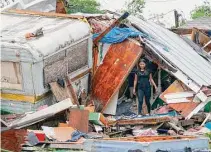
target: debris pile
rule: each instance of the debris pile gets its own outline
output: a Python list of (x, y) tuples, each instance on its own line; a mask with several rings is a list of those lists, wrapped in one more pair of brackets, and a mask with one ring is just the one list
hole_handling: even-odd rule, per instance
[[(9, 10), (1, 14), (5, 19), (15, 14), (26, 21), (27, 26), (21, 28), (14, 26), (14, 29), (10, 29), (9, 23), (2, 28), (3, 52), (5, 60), (1, 62), (9, 67), (3, 71), (13, 70), (17, 77), (13, 77), (3, 73), (5, 80), (3, 85), (9, 87), (2, 91), (2, 104), (13, 113), (1, 115), (1, 127), (2, 149), (14, 151), (54, 151), (55, 149), (106, 152), (117, 152), (148, 151), (152, 152), (193, 151), (199, 151), (208, 150), (211, 133), (211, 115), (210, 111), (211, 91), (211, 63), (199, 54), (179, 36), (153, 23), (131, 16), (126, 13), (122, 16), (114, 13), (111, 17), (104, 15), (72, 15), (45, 13), (38, 13), (39, 17), (35, 16), (36, 12), (28, 11), (29, 15), (22, 15), (27, 12)], [(151, 88), (150, 106), (151, 112), (148, 112), (146, 104), (146, 96), (140, 113), (138, 97), (135, 93), (133, 83), (136, 75), (139, 67), (138, 62), (140, 58), (146, 60), (147, 68), (152, 71), (150, 75), (157, 85), (156, 89)], [(15, 53), (14, 58), (22, 61), (11, 68), (8, 53)], [(31, 65), (32, 69), (26, 68), (21, 72), (17, 66), (26, 67)], [(14, 39), (8, 35), (19, 30), (23, 30), (14, 34)], [(21, 107), (19, 111), (15, 111), (15, 105)], [(28, 28), (33, 25), (38, 29), (33, 28), (28, 32)], [(23, 49), (23, 51), (17, 54), (17, 49)], [(12, 79), (19, 79), (14, 85)], [(24, 56), (27, 51), (30, 58)], [(208, 110), (204, 110), (204, 106), (209, 106)], [(74, 26), (78, 31), (72, 30)], [(20, 75), (24, 77), (19, 80)], [(13, 21), (19, 24), (18, 20)], [(13, 87), (17, 87), (15, 92)]]

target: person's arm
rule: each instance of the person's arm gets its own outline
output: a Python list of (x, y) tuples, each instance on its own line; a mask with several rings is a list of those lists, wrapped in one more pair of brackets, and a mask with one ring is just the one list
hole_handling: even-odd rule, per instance
[(135, 95), (136, 95), (136, 91), (137, 81), (137, 74), (135, 74), (134, 82), (133, 93)]
[(152, 77), (152, 74), (150, 72), (150, 78), (149, 79), (151, 83), (154, 87), (157, 92), (158, 90), (157, 85), (155, 83)]

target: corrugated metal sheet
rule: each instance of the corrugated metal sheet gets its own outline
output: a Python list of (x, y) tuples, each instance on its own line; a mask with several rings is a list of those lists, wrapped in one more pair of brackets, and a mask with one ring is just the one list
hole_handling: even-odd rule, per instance
[(183, 73), (196, 83), (197, 83), (200, 88), (202, 85), (207, 86), (211, 85), (211, 65), (202, 57), (196, 52), (195, 52), (191, 46), (187, 44), (184, 40), (174, 33), (152, 22), (148, 22), (132, 16), (130, 16), (129, 19), (131, 23), (148, 34), (151, 38), (146, 40), (146, 44), (154, 48), (159, 55), (163, 57), (166, 61), (165, 62), (172, 64), (175, 68)]
[[(0, 29), (1, 33), (1, 42), (2, 40), (1, 46), (3, 57), (10, 58), (3, 53), (7, 53), (8, 48), (14, 56), (18, 53), (22, 54), (21, 50), (25, 50), (31, 53), (35, 61), (39, 61), (48, 56), (64, 48), (68, 47), (72, 44), (76, 43), (80, 40), (90, 35), (90, 29), (88, 24), (80, 20), (74, 19), (67, 19), (55, 17), (53, 18), (42, 16), (25, 15), (11, 14), (5, 13), (1, 15), (1, 20), (3, 23)], [(43, 28), (44, 35), (39, 38), (28, 40), (25, 39), (25, 34), (35, 32), (38, 28)], [(23, 60), (21, 54), (19, 59)]]

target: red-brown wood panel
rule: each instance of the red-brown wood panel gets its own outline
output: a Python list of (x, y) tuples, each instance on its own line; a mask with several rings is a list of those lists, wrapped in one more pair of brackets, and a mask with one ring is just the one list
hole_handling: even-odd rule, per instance
[(15, 152), (20, 152), (22, 149), (22, 144), (24, 144), (26, 140), (27, 132), (26, 130), (22, 129), (16, 130), (12, 129), (12, 130), (5, 131), (1, 133), (1, 148), (7, 150)]
[(93, 78), (92, 91), (92, 95), (93, 99), (101, 103), (103, 107), (103, 110), (109, 102), (112, 97), (121, 86), (131, 70), (134, 66), (136, 62), (140, 57), (142, 53), (142, 47), (136, 43), (132, 41), (128, 40), (125, 41), (117, 44), (112, 44), (109, 49), (103, 60), (102, 64), (99, 66)]
[(89, 112), (88, 110), (72, 109), (71, 110), (69, 114), (69, 119), (68, 126), (71, 127), (75, 128), (80, 131), (86, 133), (88, 133), (88, 129), (89, 117)]
[[(169, 106), (181, 114), (182, 116), (186, 117), (200, 104), (198, 103), (193, 102), (193, 98), (189, 98), (189, 100), (192, 102), (182, 103), (178, 103), (168, 104)], [(191, 91), (187, 89), (188, 88), (182, 85), (184, 84), (180, 83), (182, 82), (176, 81), (174, 83), (169, 86), (169, 88), (168, 88), (161, 94), (160, 98), (165, 102), (166, 102), (166, 100), (164, 96), (166, 94), (171, 93), (182, 92), (187, 91)]]

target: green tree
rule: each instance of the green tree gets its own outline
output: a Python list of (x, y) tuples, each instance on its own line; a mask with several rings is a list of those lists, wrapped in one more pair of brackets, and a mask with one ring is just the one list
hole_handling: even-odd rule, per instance
[(143, 9), (145, 5), (145, 1), (143, 0), (128, 0), (130, 1), (126, 3), (127, 10), (130, 14), (135, 16), (142, 17)]
[(202, 17), (211, 17), (211, 6), (209, 2), (208, 1), (204, 1), (204, 4), (195, 8), (195, 9), (191, 11), (191, 18), (194, 19)]
[(95, 0), (69, 0), (67, 11), (68, 15), (70, 13), (75, 13), (79, 12), (84, 13), (102, 13), (102, 11), (100, 11), (99, 6), (100, 8), (100, 3), (99, 3)]

